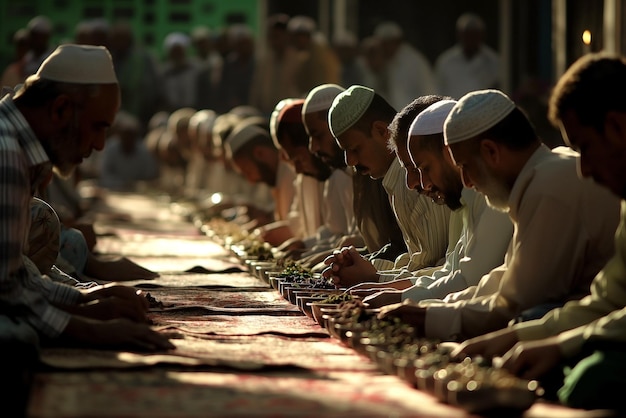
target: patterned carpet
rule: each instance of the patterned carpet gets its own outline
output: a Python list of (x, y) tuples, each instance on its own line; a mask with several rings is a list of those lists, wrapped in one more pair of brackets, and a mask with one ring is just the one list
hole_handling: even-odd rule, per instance
[[(223, 248), (200, 235), (183, 220), (171, 215), (165, 200), (131, 195), (111, 196), (110, 205), (128, 216), (105, 217), (115, 222), (99, 221), (98, 228), (108, 234), (99, 240), (98, 249), (103, 253), (129, 256), (137, 262), (162, 273), (158, 279), (125, 283), (143, 289), (163, 304), (162, 308), (152, 310), (150, 315), (156, 329), (171, 336), (176, 349), (166, 353), (152, 354), (63, 348), (47, 349), (42, 353), (42, 369), (35, 376), (28, 412), (31, 417), (289, 417), (471, 417), (464, 410), (441, 403), (431, 396), (410, 387), (397, 377), (382, 374), (372, 362), (331, 338), (312, 320), (306, 317), (263, 282), (245, 273), (219, 274), (185, 274), (184, 270), (197, 265), (217, 270), (233, 265), (231, 255)], [(522, 417), (589, 417), (604, 416), (601, 411), (588, 412), (537, 402)], [(125, 224), (120, 219), (133, 220), (133, 224)]]

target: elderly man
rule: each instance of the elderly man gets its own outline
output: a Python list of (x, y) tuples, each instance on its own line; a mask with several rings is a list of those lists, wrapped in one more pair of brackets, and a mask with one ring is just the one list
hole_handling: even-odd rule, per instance
[(0, 194), (3, 198), (0, 234), (0, 245), (3, 249), (0, 300), (0, 338), (11, 343), (19, 342), (36, 345), (39, 339), (91, 345), (99, 348), (125, 346), (152, 350), (174, 348), (166, 338), (151, 329), (146, 323), (147, 301), (131, 288), (119, 286), (100, 287), (86, 293), (71, 287), (53, 282), (44, 277), (23, 257), (25, 236), (29, 231), (29, 204), (34, 192), (51, 177), (53, 167), (62, 174), (69, 175), (77, 165), (95, 149), (102, 150), (108, 129), (112, 124), (120, 103), (119, 89), (109, 53), (105, 48), (73, 45), (65, 45), (56, 49), (42, 64), (36, 74), (27, 79), (24, 86), (12, 98), (8, 96), (0, 100), (0, 165), (4, 174), (0, 182)]
[[(460, 291), (477, 284), (483, 275), (501, 264), (512, 235), (512, 225), (507, 215), (488, 206), (483, 195), (463, 186), (459, 172), (452, 162), (449, 154), (444, 146), (443, 129), (444, 121), (456, 102), (452, 100), (443, 100), (438, 96), (424, 96), (411, 103), (416, 108), (428, 106), (416, 116), (408, 130), (408, 146), (399, 141), (394, 144), (396, 152), (406, 171), (407, 187), (421, 192), (431, 197), (436, 202), (448, 206), (452, 211), (450, 218), (450, 238), (444, 266), (433, 271), (401, 272), (393, 282), (384, 282), (389, 274), (382, 273), (380, 279), (383, 283), (365, 283), (358, 286), (363, 289), (393, 287), (396, 291), (385, 291), (364, 299), (374, 308), (408, 299), (414, 301), (429, 299), (442, 299), (450, 293)], [(370, 275), (365, 270), (362, 275)]]
[[(334, 84), (323, 84), (311, 90), (306, 97), (302, 112), (302, 119), (309, 136), (309, 148), (311, 152), (318, 156), (339, 175), (348, 175), (351, 179), (352, 187), (346, 187), (340, 192), (344, 198), (336, 199), (343, 205), (347, 205), (354, 210), (354, 216), (358, 233), (374, 262), (382, 262), (395, 259), (398, 255), (406, 251), (401, 231), (398, 226), (386, 192), (380, 180), (375, 180), (365, 176), (355, 176), (353, 170), (347, 168), (343, 154), (331, 132), (328, 123), (328, 113), (335, 97), (346, 89)], [(352, 237), (346, 237), (338, 246), (345, 244)]]
[(399, 316), (414, 323), (421, 335), (448, 340), (468, 338), (505, 327), (509, 321), (519, 317), (523, 320), (540, 316), (549, 308), (586, 295), (593, 277), (613, 253), (612, 235), (618, 220), (619, 203), (615, 197), (592, 182), (578, 179), (576, 172), (576, 155), (558, 150), (552, 151), (540, 142), (527, 118), (506, 95), (496, 89), (472, 92), (460, 99), (447, 117), (444, 128), (446, 142), (466, 187), (482, 191), (490, 205), (508, 213), (514, 225), (514, 235), (503, 265), (483, 276), (477, 286), (449, 295), (442, 301), (427, 301), (420, 304), (391, 305), (385, 308), (381, 316)]
[[(626, 93), (626, 59), (599, 55), (588, 55), (578, 61), (561, 77), (552, 94), (549, 111), (551, 122), (560, 128), (568, 145), (580, 152), (579, 171), (582, 176), (592, 178), (622, 199), (621, 222), (615, 235), (616, 254), (595, 277), (591, 285), (591, 294), (580, 301), (569, 302), (562, 308), (553, 310), (541, 319), (520, 324), (467, 341), (461, 345), (455, 354), (495, 356), (504, 355), (504, 367), (527, 379), (541, 378), (548, 389), (558, 389), (558, 398), (567, 405), (578, 408), (612, 408), (624, 410), (623, 395), (625, 368), (624, 349), (626, 306), (626, 205), (623, 201), (626, 197), (626, 137), (623, 128), (626, 124), (626, 116), (623, 98)], [(571, 368), (564, 381), (562, 371)]]
[[(353, 86), (335, 98), (329, 114), (329, 124), (334, 137), (344, 153), (347, 164), (354, 167), (359, 174), (382, 179), (395, 213), (409, 251), (403, 257), (411, 270), (438, 265), (445, 254), (448, 242), (448, 225), (450, 213), (448, 208), (434, 203), (426, 197), (411, 191), (406, 187), (400, 163), (393, 152), (387, 146), (389, 135), (388, 126), (396, 114), (395, 110), (379, 95), (369, 88), (362, 86)], [(366, 279), (357, 277), (345, 278), (339, 277), (334, 278), (337, 285), (344, 287), (354, 285)], [(330, 264), (343, 262), (336, 257), (325, 261)]]

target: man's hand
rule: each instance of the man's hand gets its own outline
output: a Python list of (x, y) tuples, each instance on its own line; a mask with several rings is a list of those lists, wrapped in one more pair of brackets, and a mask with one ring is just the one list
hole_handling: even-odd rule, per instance
[(406, 299), (403, 303), (399, 303), (383, 307), (378, 315), (378, 319), (382, 319), (395, 317), (399, 318), (402, 322), (409, 324), (415, 327), (418, 336), (425, 336), (425, 328), (426, 308), (421, 307)]
[(84, 318), (77, 316), (72, 316), (61, 336), (71, 342), (89, 346), (95, 348), (102, 348), (117, 349), (126, 348), (150, 351), (166, 350), (175, 348), (168, 338), (151, 329), (148, 325), (134, 322), (127, 319), (118, 319), (105, 321), (101, 321)]
[(486, 358), (491, 358), (497, 356), (501, 356), (514, 346), (518, 341), (516, 333), (512, 330), (506, 328), (501, 330), (493, 332), (467, 340), (460, 345), (457, 349), (452, 352), (452, 357), (477, 356), (482, 356)]
[(512, 373), (524, 379), (536, 379), (541, 377), (551, 370), (556, 367), (563, 358), (558, 341), (556, 337), (552, 337), (546, 339), (534, 341), (523, 342), (519, 342), (503, 356), (503, 363), (502, 367), (508, 370)]
[(398, 303), (402, 301), (402, 291), (398, 291), (394, 289), (395, 290), (390, 290), (380, 291), (370, 296), (364, 298), (362, 302), (369, 304), (369, 308), (381, 308), (381, 307)]
[(99, 286), (89, 289), (85, 292), (83, 302), (87, 302), (113, 297), (125, 300), (141, 309), (145, 312), (149, 309), (149, 303), (142, 291), (129, 286), (126, 286), (114, 284), (106, 284), (108, 285)]
[(112, 296), (113, 297), (100, 298), (87, 303), (67, 308), (67, 310), (78, 315), (93, 319), (102, 320), (110, 320), (120, 318), (125, 318), (136, 322), (151, 323), (146, 314), (146, 310), (141, 306), (133, 301)]
[(354, 247), (347, 247), (326, 258), (324, 263), (330, 265), (322, 273), (323, 277), (332, 279), (335, 286), (341, 288), (350, 287), (365, 281), (376, 281), (378, 277), (376, 269), (370, 262), (360, 255)]

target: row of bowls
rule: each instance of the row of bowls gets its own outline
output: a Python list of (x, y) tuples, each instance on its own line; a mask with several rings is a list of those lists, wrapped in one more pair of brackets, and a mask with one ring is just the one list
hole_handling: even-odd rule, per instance
[[(296, 305), (304, 314), (313, 319), (332, 336), (365, 357), (376, 363), (383, 372), (399, 377), (411, 386), (434, 395), (439, 401), (460, 407), (472, 413), (503, 411), (516, 413), (528, 409), (543, 392), (537, 382), (517, 378), (500, 369), (492, 367), (481, 360), (467, 358), (459, 362), (448, 357), (452, 346), (407, 335), (407, 339), (403, 345), (373, 337), (367, 324), (342, 318), (339, 303), (331, 304), (321, 302), (331, 295), (344, 293), (346, 289), (312, 289), (302, 285), (295, 285), (282, 277), (275, 260), (260, 260), (253, 256), (249, 256), (240, 248), (233, 250), (243, 261), (251, 274), (264, 281), (282, 294), (285, 299)], [(376, 316), (377, 310), (364, 308), (365, 316)]]

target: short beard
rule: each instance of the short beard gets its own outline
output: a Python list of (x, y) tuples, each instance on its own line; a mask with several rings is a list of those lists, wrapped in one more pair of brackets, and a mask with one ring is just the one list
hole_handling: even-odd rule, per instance
[(494, 209), (504, 213), (508, 213), (510, 209), (509, 205), (510, 189), (503, 182), (496, 178), (489, 172), (481, 159), (480, 164), (481, 176), (483, 183), (481, 186), (481, 191), (485, 196), (489, 206)]
[(71, 177), (75, 171), (77, 164), (68, 160), (68, 151), (76, 149), (79, 146), (78, 141), (72, 141), (72, 136), (75, 136), (76, 131), (68, 127), (67, 131), (60, 134), (50, 139), (49, 143), (45, 144), (44, 147), (45, 151), (53, 165), (53, 171), (62, 178), (66, 179)]
[(312, 174), (304, 173), (304, 174), (314, 178), (321, 182), (322, 182), (328, 179), (332, 173), (333, 170), (327, 165), (319, 158), (317, 156), (313, 155), (312, 161), (316, 171), (316, 173)]

